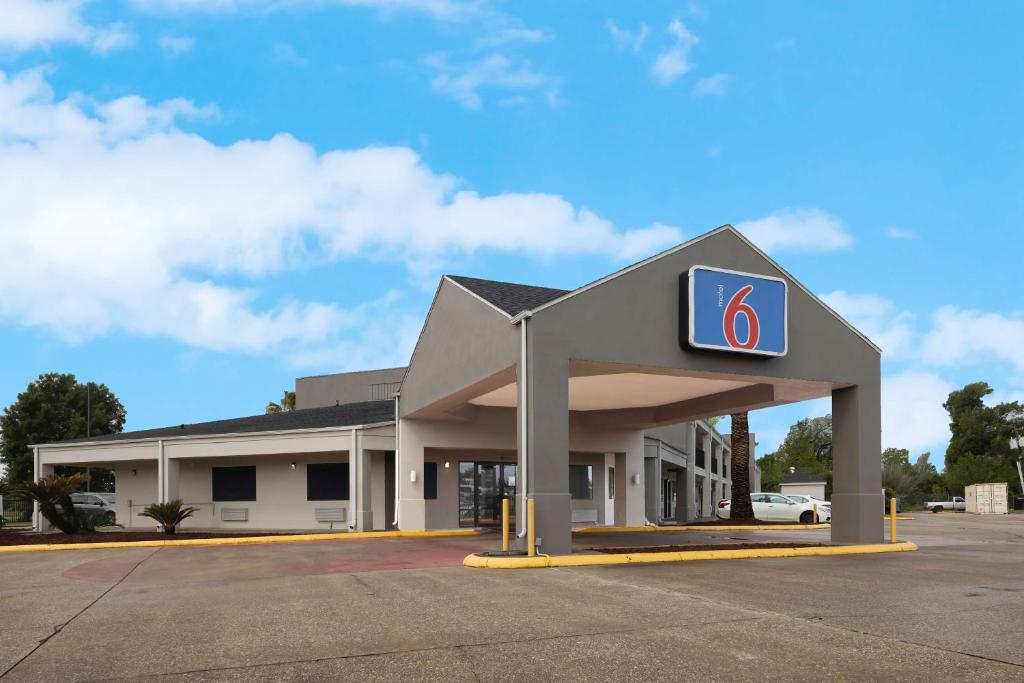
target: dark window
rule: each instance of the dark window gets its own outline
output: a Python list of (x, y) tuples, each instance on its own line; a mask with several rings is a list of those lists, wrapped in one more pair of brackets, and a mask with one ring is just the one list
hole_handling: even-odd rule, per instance
[(611, 499), (615, 498), (615, 467), (608, 467), (608, 497)]
[(239, 466), (237, 467), (212, 467), (212, 492), (213, 501), (256, 501), (256, 466)]
[(729, 477), (728, 470), (729, 467), (728, 462), (723, 460), (723, 470), (722, 474), (723, 478), (727, 478)]
[(696, 448), (696, 466), (703, 469), (705, 466), (705, 454), (702, 448)]
[(718, 473), (718, 460), (717, 456), (713, 455), (712, 458), (712, 472)]
[(588, 465), (570, 465), (569, 472), (569, 486), (572, 499), (592, 499), (593, 495), (593, 489), (592, 466)]
[(437, 498), (437, 462), (424, 462), (424, 499), (433, 500)]
[(349, 500), (349, 463), (311, 463), (306, 466), (307, 472), (307, 500), (311, 501), (326, 500)]

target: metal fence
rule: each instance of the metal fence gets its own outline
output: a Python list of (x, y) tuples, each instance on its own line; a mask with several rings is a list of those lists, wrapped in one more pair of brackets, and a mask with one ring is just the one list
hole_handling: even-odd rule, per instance
[(7, 524), (24, 523), (28, 523), (32, 522), (33, 505), (32, 501), (20, 496), (9, 495), (0, 497), (0, 510), (4, 519)]

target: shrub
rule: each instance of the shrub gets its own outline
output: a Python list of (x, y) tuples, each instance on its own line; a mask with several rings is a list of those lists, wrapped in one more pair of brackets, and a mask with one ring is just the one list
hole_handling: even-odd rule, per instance
[(22, 494), (38, 502), (40, 512), (48, 522), (66, 534), (74, 534), (81, 530), (81, 518), (73, 506), (70, 495), (82, 488), (88, 480), (88, 476), (83, 474), (75, 474), (68, 476), (51, 474), (24, 485)]
[(193, 514), (198, 511), (198, 508), (184, 505), (180, 498), (162, 503), (155, 503), (148, 506), (138, 515), (153, 519), (161, 526), (166, 534), (174, 534), (178, 525)]

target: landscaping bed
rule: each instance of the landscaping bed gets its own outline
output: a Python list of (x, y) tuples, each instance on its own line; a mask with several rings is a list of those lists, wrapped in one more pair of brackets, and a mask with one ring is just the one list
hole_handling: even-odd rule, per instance
[(80, 544), (164, 540), (175, 540), (229, 538), (264, 536), (285, 536), (298, 534), (262, 532), (242, 532), (238, 533), (210, 532), (178, 532), (174, 534), (167, 534), (156, 531), (108, 531), (86, 532), (75, 534), (51, 533), (43, 533), (4, 528), (0, 530), (0, 546), (47, 544)]
[(697, 544), (625, 547), (591, 547), (586, 550), (609, 554), (626, 554), (699, 551), (734, 550), (749, 550), (779, 548), (793, 548), (822, 547), (828, 545), (820, 543), (802, 543), (778, 542), (776, 543), (740, 543), (718, 544)]

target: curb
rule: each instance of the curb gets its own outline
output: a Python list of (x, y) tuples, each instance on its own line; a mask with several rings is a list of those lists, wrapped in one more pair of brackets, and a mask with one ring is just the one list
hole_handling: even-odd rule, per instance
[(910, 542), (798, 548), (783, 548), (736, 550), (653, 552), (610, 555), (565, 555), (525, 557), (483, 557), (472, 553), (464, 559), (463, 566), (484, 569), (516, 569), (636, 564), (652, 564), (712, 560), (758, 559), (769, 558), (873, 554), (916, 551), (918, 547)]
[(429, 531), (402, 531), (353, 532), (260, 536), (227, 537), (203, 539), (180, 539), (66, 544), (35, 544), (0, 546), (0, 553), (73, 550), (190, 546), (245, 545), (325, 541), (330, 540), (359, 540), (383, 538), (409, 538), (471, 536), (480, 535), (476, 530)]
[(694, 531), (779, 531), (829, 529), (831, 525), (827, 523), (817, 524), (788, 524), (766, 525), (705, 525), (689, 526), (685, 525), (675, 526), (654, 526), (588, 527), (574, 530), (574, 533), (616, 533)]
[[(901, 520), (905, 521), (914, 520), (915, 518), (916, 517), (908, 516), (902, 516), (898, 514), (897, 513), (896, 520)], [(889, 515), (884, 515), (884, 520), (888, 520), (890, 519)]]

